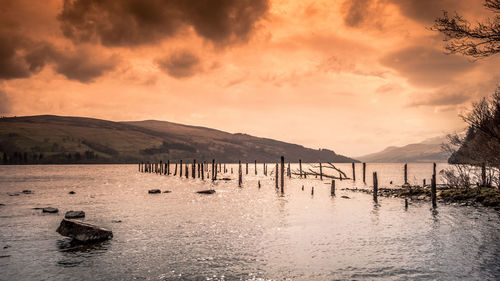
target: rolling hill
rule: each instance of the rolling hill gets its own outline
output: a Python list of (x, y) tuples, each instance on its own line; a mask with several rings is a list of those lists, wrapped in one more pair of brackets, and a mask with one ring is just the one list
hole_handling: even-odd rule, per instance
[(266, 162), (276, 162), (282, 154), (289, 161), (316, 162), (320, 161), (341, 162), (357, 162), (357, 161), (325, 149), (316, 150), (293, 144), (266, 138), (261, 138), (239, 133), (234, 134), (208, 128), (184, 125), (163, 121), (148, 120), (144, 121), (116, 122), (90, 118), (41, 115), (42, 116), (6, 117), (0, 119), (0, 155), (4, 164), (57, 163), (136, 163), (140, 161), (149, 161), (191, 159), (204, 160), (208, 161), (214, 158), (221, 162), (253, 161)]
[(400, 147), (390, 146), (379, 152), (357, 157), (357, 159), (366, 162), (393, 163), (402, 162), (419, 162), (423, 163), (428, 162), (447, 162), (450, 154), (441, 150), (441, 144), (447, 142), (446, 137), (437, 137), (435, 138), (428, 139), (418, 143), (410, 144)]

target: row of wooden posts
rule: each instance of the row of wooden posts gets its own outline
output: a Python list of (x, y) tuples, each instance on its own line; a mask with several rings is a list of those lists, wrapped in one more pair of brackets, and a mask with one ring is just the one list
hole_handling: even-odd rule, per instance
[[(175, 164), (173, 173), (170, 170), (170, 159), (165, 162), (161, 161), (158, 163), (139, 163), (139, 172), (146, 173), (152, 173), (168, 175), (173, 174), (174, 176), (178, 175), (183, 178), (183, 164), (182, 160)], [(210, 176), (213, 181), (217, 180), (217, 176), (218, 172), (222, 172), (227, 173), (226, 164), (220, 163), (216, 163), (215, 159), (212, 159), (211, 170), (211, 175), (209, 172), (209, 165), (205, 162), (197, 163), (195, 158), (191, 166), (191, 174), (192, 178), (196, 178), (196, 171), (198, 178), (204, 179), (207, 171), (207, 180)], [(284, 191), (285, 159), (282, 155), (280, 165), (276, 162), (275, 169), (275, 188), (280, 190), (282, 194)], [(431, 201), (434, 208), (437, 206), (436, 201), (436, 163), (433, 163), (433, 174), (431, 180)], [(373, 172), (373, 200), (378, 202), (378, 179), (377, 172)], [(238, 161), (238, 186), (241, 187), (243, 179), (242, 165), (241, 161)], [(300, 178), (307, 178), (307, 172), (302, 170), (302, 163), (299, 158), (299, 172)], [(404, 183), (408, 186), (407, 167), (407, 163), (404, 166)], [(366, 163), (362, 163), (363, 174), (363, 182), (366, 183)], [(189, 164), (184, 162), (185, 168), (185, 177), (189, 179)], [(331, 188), (331, 195), (335, 196), (335, 180), (332, 179)], [(322, 163), (319, 163), (319, 171), (320, 180), (323, 180)], [(356, 180), (355, 163), (352, 163), (353, 182)], [(288, 164), (287, 171), (287, 175), (290, 179), (292, 174), (289, 162)], [(263, 162), (263, 172), (267, 177), (267, 164)], [(254, 169), (255, 175), (257, 175), (257, 161), (254, 161), (255, 168)], [(249, 173), (247, 161), (246, 166), (246, 174)], [(425, 179), (423, 179), (423, 187), (426, 184)], [(233, 174), (233, 169), (231, 166), (231, 174)], [(406, 199), (405, 205), (408, 204)], [(342, 175), (340, 179), (342, 182)]]

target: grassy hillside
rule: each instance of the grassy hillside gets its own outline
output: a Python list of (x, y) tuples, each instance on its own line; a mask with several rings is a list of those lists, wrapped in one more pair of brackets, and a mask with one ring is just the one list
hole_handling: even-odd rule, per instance
[(441, 145), (442, 143), (446, 142), (446, 137), (434, 138), (426, 140), (422, 142), (399, 147), (389, 147), (379, 152), (358, 157), (361, 160), (367, 162), (391, 163), (404, 162), (419, 162), (423, 163), (428, 162), (447, 162), (450, 154), (442, 150)]
[(282, 154), (292, 162), (301, 159), (305, 162), (330, 161), (335, 162), (351, 162), (355, 160), (337, 154), (329, 150), (316, 150), (293, 144), (241, 134), (232, 134), (218, 130), (159, 121), (116, 122), (82, 117), (65, 117), (44, 115), (40, 116), (0, 118), (0, 156), (4, 164), (43, 163), (135, 163), (139, 161), (149, 161), (190, 159), (207, 160), (215, 158), (219, 161), (228, 162), (247, 161), (276, 162)]

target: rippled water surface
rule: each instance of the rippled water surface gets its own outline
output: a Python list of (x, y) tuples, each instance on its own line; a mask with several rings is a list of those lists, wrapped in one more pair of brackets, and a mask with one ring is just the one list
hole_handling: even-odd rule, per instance
[[(430, 210), (430, 202), (414, 201), (406, 211), (403, 200), (395, 198), (380, 198), (376, 205), (369, 194), (339, 190), (343, 187), (370, 187), (372, 170), (378, 172), (381, 187), (390, 186), (390, 181), (400, 185), (403, 177), (401, 164), (368, 164), (367, 186), (362, 183), (360, 170), (355, 181), (337, 181), (337, 195), (330, 197), (330, 182), (317, 179), (286, 179), (284, 197), (275, 191), (273, 176), (262, 176), (261, 165), (256, 177), (252, 164), (241, 188), (237, 188), (237, 175), (225, 174), (234, 180), (215, 182), (139, 173), (136, 165), (36, 166), (0, 166), (0, 215), (0, 280), (241, 280), (333, 280), (338, 279), (429, 280), (500, 280), (500, 214), (492, 209), (439, 205), (437, 211)], [(85, 247), (71, 247), (67, 239), (54, 232), (67, 210), (85, 210), (85, 221), (112, 229), (115, 238), (101, 244)], [(432, 175), (432, 164), (409, 164), (409, 182), (416, 184)], [(50, 206), (59, 208), (60, 214), (44, 214), (32, 208)], [(212, 195), (200, 195), (194, 191), (213, 188), (218, 192)], [(153, 187), (173, 192), (153, 195), (146, 192)], [(8, 195), (25, 189), (34, 190), (34, 194)], [(339, 165), (350, 175), (350, 165)], [(261, 180), (262, 188), (258, 188), (257, 180)], [(68, 195), (72, 189), (76, 194)]]

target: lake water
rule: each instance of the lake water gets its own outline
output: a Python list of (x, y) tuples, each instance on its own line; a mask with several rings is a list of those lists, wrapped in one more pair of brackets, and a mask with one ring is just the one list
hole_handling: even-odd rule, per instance
[[(367, 164), (367, 186), (362, 183), (361, 165), (357, 165), (357, 181), (337, 181), (337, 195), (330, 197), (330, 182), (317, 179), (286, 179), (284, 197), (275, 191), (273, 176), (262, 176), (262, 164), (256, 177), (251, 164), (248, 175), (243, 175), (243, 187), (238, 189), (236, 174), (225, 174), (233, 181), (211, 181), (139, 173), (135, 165), (0, 166), (0, 203), (6, 205), (0, 207), (0, 280), (353, 280), (458, 280), (500, 280), (500, 214), (492, 209), (438, 204), (437, 210), (431, 210), (429, 202), (414, 201), (406, 211), (402, 198), (380, 198), (375, 205), (370, 194), (339, 190), (344, 187), (371, 187), (371, 171), (378, 171), (380, 187), (401, 184), (403, 177), (402, 164)], [(70, 247), (67, 239), (54, 232), (67, 210), (85, 210), (85, 221), (113, 229), (114, 239), (90, 247)], [(432, 164), (408, 164), (409, 183), (420, 184), (423, 178), (430, 179)], [(50, 206), (59, 208), (60, 214), (44, 214), (32, 208)], [(194, 191), (213, 188), (218, 192), (212, 195), (200, 195)], [(169, 194), (147, 194), (148, 189), (172, 190)], [(34, 194), (7, 195), (25, 189), (34, 190)], [(350, 176), (350, 164), (338, 164)], [(438, 170), (446, 168), (446, 164), (438, 164)], [(257, 180), (261, 180), (262, 188), (258, 188)], [(68, 195), (72, 189), (76, 194)]]

